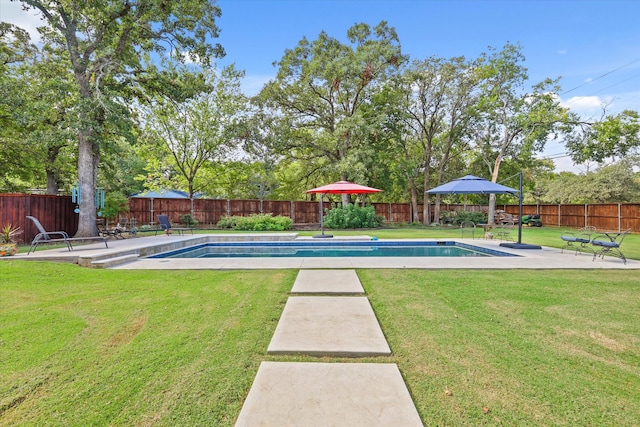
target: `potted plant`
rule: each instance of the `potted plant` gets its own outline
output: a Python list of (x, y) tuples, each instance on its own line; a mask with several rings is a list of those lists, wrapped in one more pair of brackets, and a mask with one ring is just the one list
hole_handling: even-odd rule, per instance
[(18, 227), (13, 227), (11, 223), (5, 223), (0, 230), (0, 256), (11, 256), (17, 254), (17, 236), (24, 232)]

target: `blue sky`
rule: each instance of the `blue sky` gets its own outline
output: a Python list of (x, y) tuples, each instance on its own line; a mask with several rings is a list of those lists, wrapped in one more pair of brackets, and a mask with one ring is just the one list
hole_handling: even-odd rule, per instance
[[(585, 117), (599, 117), (602, 103), (607, 103), (609, 112), (615, 113), (627, 109), (640, 110), (640, 0), (574, 1), (442, 0), (217, 0), (223, 14), (218, 22), (221, 32), (220, 41), (228, 55), (218, 63), (222, 66), (232, 62), (246, 73), (244, 89), (252, 95), (277, 72), (272, 63), (279, 60), (286, 49), (295, 47), (303, 36), (313, 41), (321, 31), (346, 42), (346, 30), (355, 23), (364, 22), (374, 26), (384, 19), (398, 32), (403, 52), (413, 59), (422, 59), (432, 56), (447, 58), (463, 55), (470, 59), (476, 58), (490, 46), (499, 49), (507, 42), (519, 43), (526, 58), (524, 65), (529, 69), (530, 85), (549, 77), (561, 77), (562, 102)], [(0, 0), (0, 19), (22, 24), (29, 29), (35, 28), (35, 18), (20, 12), (18, 4)], [(561, 144), (549, 144), (546, 155), (564, 152)], [(570, 162), (559, 169), (572, 169)], [(556, 163), (567, 162), (561, 158)]]

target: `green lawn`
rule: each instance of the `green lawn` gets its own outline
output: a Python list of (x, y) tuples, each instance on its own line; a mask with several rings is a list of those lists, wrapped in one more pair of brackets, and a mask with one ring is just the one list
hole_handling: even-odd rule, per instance
[[(298, 271), (161, 271), (93, 270), (67, 264), (12, 260), (0, 263), (0, 425), (118, 426), (233, 425), (262, 360), (320, 360), (301, 356), (266, 356), (266, 350)], [(636, 270), (559, 271), (401, 270), (358, 270), (359, 275), (393, 352), (393, 356), (363, 360), (398, 364), (425, 425), (582, 425), (605, 426), (638, 425), (640, 414), (640, 279)], [(523, 241), (534, 243), (559, 240), (559, 229), (525, 229)], [(456, 233), (460, 230), (406, 230), (367, 232), (380, 237), (429, 237), (421, 233)], [(639, 260), (636, 235), (625, 243), (625, 250)], [(322, 361), (362, 361), (326, 358)]]

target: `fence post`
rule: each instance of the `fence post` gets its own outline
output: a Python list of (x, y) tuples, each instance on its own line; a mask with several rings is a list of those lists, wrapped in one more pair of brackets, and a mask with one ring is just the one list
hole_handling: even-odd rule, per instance
[(584, 225), (585, 227), (588, 226), (588, 204), (585, 203), (584, 208)]
[(621, 209), (621, 203), (618, 203), (618, 232), (621, 232), (622, 230), (622, 226)]
[(226, 206), (227, 213), (228, 218), (230, 215), (230, 199), (227, 199), (227, 208)]
[(558, 207), (558, 221), (557, 223), (559, 228), (561, 225), (561, 206), (562, 206), (559, 202)]

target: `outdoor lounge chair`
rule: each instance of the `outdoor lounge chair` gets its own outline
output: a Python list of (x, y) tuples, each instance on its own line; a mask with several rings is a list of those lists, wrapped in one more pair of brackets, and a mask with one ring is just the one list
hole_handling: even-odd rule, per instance
[(172, 226), (167, 215), (158, 215), (158, 219), (160, 227), (159, 229), (156, 229), (156, 236), (159, 231), (165, 231), (165, 233), (169, 234), (173, 231), (177, 231), (181, 235), (186, 231), (190, 231), (193, 235), (193, 228), (176, 228)]
[(66, 245), (69, 251), (73, 250), (72, 242), (77, 241), (98, 240), (102, 240), (108, 249), (106, 238), (101, 236), (93, 237), (84, 237), (72, 238), (64, 231), (56, 231), (50, 232), (46, 231), (38, 219), (32, 216), (27, 216), (25, 217), (31, 220), (39, 232), (32, 241), (29, 249), (27, 255), (36, 250), (37, 246), (41, 243), (49, 243), (64, 242)]
[(594, 246), (594, 253), (593, 260), (595, 260), (596, 256), (600, 256), (604, 259), (604, 255), (611, 255), (622, 259), (624, 264), (626, 264), (626, 258), (620, 249), (620, 247), (625, 237), (630, 233), (631, 229), (628, 229), (623, 232), (606, 232), (596, 236), (591, 242), (591, 245)]
[(593, 253), (593, 249), (588, 245), (591, 241), (591, 237), (596, 231), (596, 226), (586, 226), (579, 229), (573, 233), (568, 233), (561, 235), (561, 239), (566, 243), (561, 249), (561, 253), (563, 253), (564, 249), (569, 249), (574, 250), (576, 255), (580, 250), (580, 252), (585, 251)]
[(111, 237), (118, 239), (124, 239), (123, 232), (122, 228), (115, 227), (113, 228), (107, 228), (103, 221), (97, 221), (97, 225), (98, 229), (100, 235), (106, 238)]

